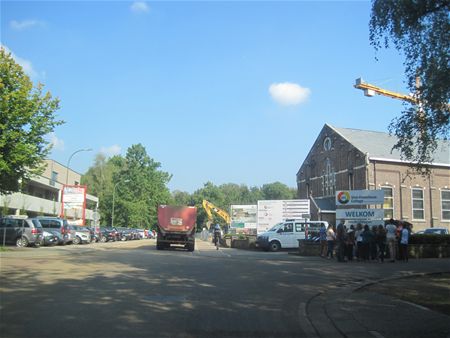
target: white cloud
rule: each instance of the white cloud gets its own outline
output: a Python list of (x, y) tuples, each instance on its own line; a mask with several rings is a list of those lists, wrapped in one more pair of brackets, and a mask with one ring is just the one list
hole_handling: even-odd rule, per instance
[(308, 88), (302, 87), (295, 83), (284, 82), (286, 83), (275, 83), (271, 84), (269, 88), (269, 92), (273, 100), (277, 102), (282, 105), (298, 105), (307, 101), (312, 91)]
[(101, 153), (108, 157), (113, 157), (111, 156), (119, 155), (121, 152), (121, 147), (118, 145), (113, 145), (109, 147), (101, 147), (100, 152)]
[(36, 79), (38, 76), (38, 74), (34, 69), (31, 62), (28, 60), (21, 58), (16, 55), (7, 47), (3, 45), (0, 45), (0, 47), (4, 49), (7, 53), (11, 53), (12, 58), (22, 67), (25, 73), (33, 79)]
[(13, 30), (20, 31), (34, 27), (38, 26), (42, 26), (45, 24), (41, 21), (35, 20), (27, 20), (19, 21), (13, 20), (11, 21), (10, 22), (10, 26)]
[(150, 8), (149, 7), (146, 2), (140, 1), (136, 1), (134, 2), (133, 2), (130, 8), (132, 12), (137, 13), (144, 13), (148, 12)]
[(62, 151), (64, 150), (64, 141), (61, 139), (57, 137), (55, 133), (50, 133), (49, 136), (49, 141), (54, 149)]

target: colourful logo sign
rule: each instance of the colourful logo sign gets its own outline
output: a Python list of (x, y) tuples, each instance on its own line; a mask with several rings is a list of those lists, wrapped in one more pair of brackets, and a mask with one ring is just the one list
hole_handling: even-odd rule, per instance
[(337, 198), (339, 203), (342, 204), (347, 204), (350, 200), (350, 193), (347, 191), (342, 191), (338, 193)]

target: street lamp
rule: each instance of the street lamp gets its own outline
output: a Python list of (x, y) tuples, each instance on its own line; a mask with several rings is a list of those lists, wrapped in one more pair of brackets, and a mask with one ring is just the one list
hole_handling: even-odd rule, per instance
[(111, 227), (115, 226), (114, 225), (114, 217), (115, 201), (115, 191), (118, 184), (123, 183), (127, 183), (131, 181), (129, 180), (123, 180), (125, 181), (120, 181), (115, 184), (113, 190), (113, 197), (112, 212), (111, 223)]
[(91, 148), (87, 148), (89, 149), (80, 149), (72, 153), (70, 157), (69, 158), (66, 170), (66, 185), (68, 185), (68, 181), (69, 171), (70, 162), (73, 156), (78, 153), (81, 152), (86, 151), (90, 151), (94, 150)]

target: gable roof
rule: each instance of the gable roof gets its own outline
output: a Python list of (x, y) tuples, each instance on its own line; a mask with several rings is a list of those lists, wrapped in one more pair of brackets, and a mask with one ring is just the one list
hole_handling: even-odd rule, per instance
[[(408, 162), (401, 158), (399, 149), (393, 149), (398, 137), (388, 135), (390, 134), (384, 132), (370, 131), (357, 129), (339, 128), (330, 125), (326, 125), (329, 127), (362, 152), (364, 153), (368, 153), (369, 159), (384, 160), (398, 162)], [(450, 141), (438, 140), (438, 146), (434, 155), (434, 160), (433, 165), (437, 165), (450, 166)]]

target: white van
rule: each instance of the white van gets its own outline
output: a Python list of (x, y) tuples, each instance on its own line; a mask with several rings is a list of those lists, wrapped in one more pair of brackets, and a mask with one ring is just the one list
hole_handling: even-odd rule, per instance
[(286, 220), (285, 222), (279, 223), (266, 232), (258, 235), (256, 242), (257, 247), (274, 252), (278, 251), (283, 248), (298, 248), (299, 244), (298, 240), (305, 239), (307, 236), (309, 240), (314, 237), (318, 237), (320, 227), (324, 225), (326, 229), (328, 227), (328, 223), (324, 221), (308, 221), (303, 219), (301, 220)]

